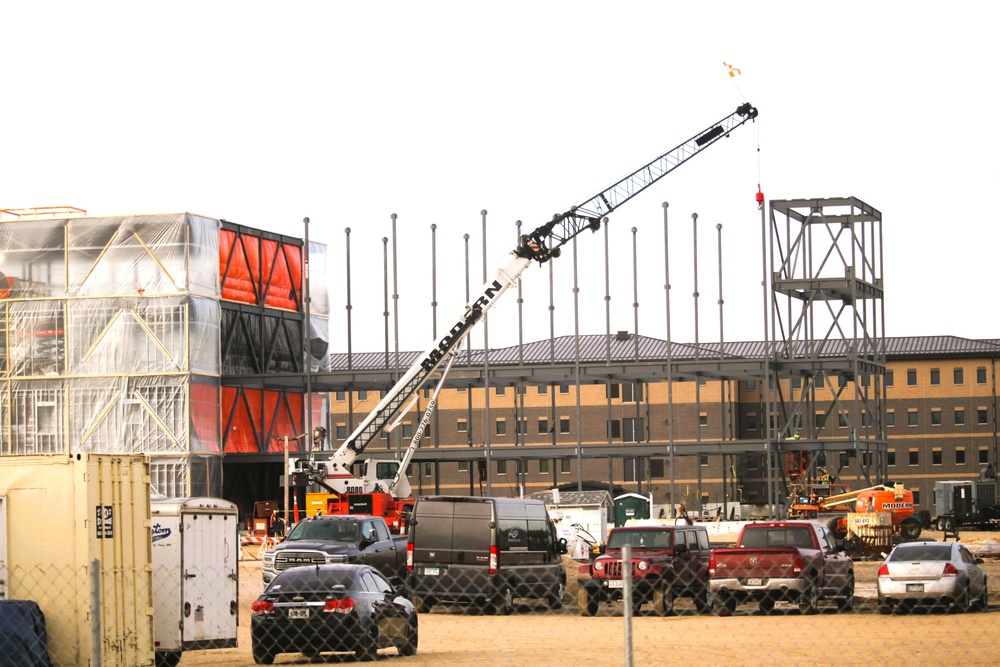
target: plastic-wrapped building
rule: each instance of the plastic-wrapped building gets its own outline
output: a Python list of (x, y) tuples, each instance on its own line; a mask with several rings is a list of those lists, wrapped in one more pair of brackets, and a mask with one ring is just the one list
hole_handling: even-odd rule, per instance
[[(303, 241), (189, 213), (132, 216), (0, 218), (0, 456), (79, 453), (148, 454), (154, 491), (169, 496), (222, 495), (223, 456), (281, 451), (283, 436), (290, 436), (295, 451), (305, 428), (305, 394), (300, 379), (304, 373), (303, 330), (307, 325), (312, 370), (325, 369), (329, 306), (325, 281), (326, 247), (312, 242), (303, 258)], [(304, 311), (303, 282), (305, 260), (318, 278), (310, 284), (309, 312)], [(325, 396), (313, 397), (312, 424), (324, 424)], [(286, 380), (270, 387), (261, 377)]]

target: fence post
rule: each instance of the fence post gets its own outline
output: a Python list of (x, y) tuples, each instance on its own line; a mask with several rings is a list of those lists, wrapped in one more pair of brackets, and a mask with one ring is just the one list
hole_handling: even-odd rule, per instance
[(101, 621), (102, 617), (101, 600), (101, 583), (100, 562), (97, 558), (91, 561), (90, 591), (92, 615), (91, 632), (91, 667), (101, 667), (101, 650), (102, 634)]
[(631, 554), (632, 546), (627, 543), (622, 546), (622, 561), (624, 628), (625, 667), (633, 667), (632, 626), (632, 613), (633, 607), (632, 603), (633, 593), (632, 589)]

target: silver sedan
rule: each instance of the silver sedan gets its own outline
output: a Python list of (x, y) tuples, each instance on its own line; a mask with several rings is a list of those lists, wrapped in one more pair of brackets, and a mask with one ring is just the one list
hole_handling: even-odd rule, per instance
[(973, 556), (964, 545), (958, 542), (940, 542), (923, 541), (898, 544), (888, 556), (878, 572), (877, 582), (878, 604), (881, 613), (889, 613), (895, 609), (909, 608), (918, 604), (936, 606), (963, 612), (968, 611), (971, 605), (978, 610), (986, 609), (988, 599), (987, 576), (979, 565), (984, 561)]

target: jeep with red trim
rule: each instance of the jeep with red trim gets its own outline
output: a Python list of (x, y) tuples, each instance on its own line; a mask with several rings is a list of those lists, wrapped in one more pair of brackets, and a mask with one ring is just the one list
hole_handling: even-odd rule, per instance
[[(611, 529), (604, 551), (590, 563), (580, 567), (578, 602), (581, 615), (594, 616), (602, 602), (609, 604), (623, 600), (625, 571), (631, 572), (632, 610), (638, 613), (644, 604), (651, 603), (656, 614), (665, 616), (673, 613), (675, 599), (679, 597), (691, 597), (700, 613), (712, 611), (708, 590), (708, 565), (711, 549), (706, 528), (700, 525), (689, 525), (686, 521), (676, 524), (633, 525)], [(631, 550), (630, 563), (623, 563), (622, 547), (629, 544)]]

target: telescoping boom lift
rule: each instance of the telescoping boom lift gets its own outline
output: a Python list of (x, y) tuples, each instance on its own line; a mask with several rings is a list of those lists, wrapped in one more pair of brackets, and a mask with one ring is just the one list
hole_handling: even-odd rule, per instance
[(372, 441), (396, 424), (405, 405), (408, 409), (421, 387), (428, 383), (444, 362), (448, 367), (471, 330), (510, 287), (514, 286), (525, 269), (533, 262), (543, 263), (561, 254), (561, 247), (585, 230), (598, 231), (603, 218), (735, 129), (756, 118), (759, 111), (746, 102), (732, 113), (588, 199), (519, 238), (518, 244), (449, 328), (424, 352), (334, 453), (326, 461), (301, 459), (295, 462), (298, 472), (306, 474), (309, 480), (340, 496), (355, 494), (384, 494), (393, 499), (391, 512), (401, 514), (411, 490), (404, 472), (424, 430), (435, 401), (431, 402), (409, 448), (401, 461), (367, 461), (360, 479), (352, 474), (352, 466)]

